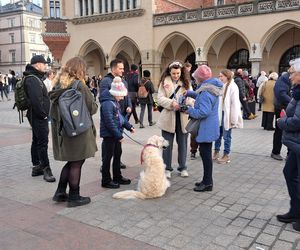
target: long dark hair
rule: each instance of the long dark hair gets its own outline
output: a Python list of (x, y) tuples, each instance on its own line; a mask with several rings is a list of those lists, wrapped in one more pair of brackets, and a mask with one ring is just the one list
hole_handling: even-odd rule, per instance
[(182, 63), (178, 61), (173, 61), (175, 62), (170, 63), (166, 69), (164, 71), (161, 76), (159, 85), (164, 82), (164, 81), (167, 76), (171, 76), (171, 69), (181, 69), (180, 81), (181, 80), (183, 84), (183, 87), (187, 90), (189, 89), (190, 85), (190, 77), (189, 73), (187, 69)]

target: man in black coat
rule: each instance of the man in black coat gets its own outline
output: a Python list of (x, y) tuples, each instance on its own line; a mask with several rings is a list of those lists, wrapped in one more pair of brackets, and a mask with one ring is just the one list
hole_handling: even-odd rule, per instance
[(125, 78), (126, 82), (127, 80), (128, 88), (128, 97), (130, 98), (132, 105), (132, 113), (130, 113), (128, 117), (128, 121), (130, 118), (131, 114), (133, 114), (133, 116), (135, 120), (135, 124), (138, 124), (139, 122), (139, 121), (136, 110), (137, 102), (137, 95), (139, 84), (139, 79), (138, 66), (134, 64), (132, 64), (130, 70), (130, 71)]
[[(274, 89), (274, 101), (275, 113), (275, 117), (276, 121), (280, 117), (280, 113), (282, 109), (286, 109), (291, 99), (290, 93), (291, 89), (290, 74), (288, 73), (283, 73), (278, 79), (275, 84)], [(278, 126), (276, 122), (275, 124), (275, 130), (273, 136), (273, 147), (271, 155), (272, 158), (279, 161), (283, 160), (283, 158), (280, 154), (282, 146), (282, 131)]]
[(46, 65), (47, 63), (43, 56), (37, 55), (32, 57), (31, 64), (28, 64), (23, 75), (27, 77), (25, 81), (25, 87), (27, 96), (30, 104), (30, 108), (28, 109), (27, 116), (32, 126), (32, 133), (31, 156), (33, 166), (32, 171), (32, 176), (44, 175), (44, 180), (48, 182), (55, 182), (55, 179), (52, 173), (50, 166), (48, 155), (48, 133), (49, 135), (48, 118), (50, 105), (50, 101), (48, 95), (47, 89), (43, 82), (43, 80), (46, 70)]

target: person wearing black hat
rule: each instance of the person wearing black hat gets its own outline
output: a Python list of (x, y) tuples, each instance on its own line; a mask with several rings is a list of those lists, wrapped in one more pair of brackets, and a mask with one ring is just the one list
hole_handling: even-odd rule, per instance
[(30, 105), (30, 107), (27, 112), (27, 116), (31, 124), (32, 128), (32, 133), (31, 156), (33, 166), (32, 171), (32, 176), (38, 176), (43, 175), (45, 181), (50, 182), (55, 182), (55, 178), (52, 173), (49, 162), (48, 153), (48, 136), (49, 132), (48, 121), (48, 117), (50, 105), (50, 101), (48, 95), (47, 89), (43, 82), (43, 79), (46, 71), (47, 63), (44, 57), (40, 55), (32, 56), (31, 63), (26, 65), (25, 72), (22, 73), (26, 77), (25, 82), (25, 88), (26, 92)]

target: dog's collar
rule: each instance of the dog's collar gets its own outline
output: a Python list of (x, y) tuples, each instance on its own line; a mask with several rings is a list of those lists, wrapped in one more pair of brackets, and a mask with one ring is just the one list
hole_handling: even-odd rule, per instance
[(142, 165), (144, 161), (143, 160), (143, 155), (144, 151), (147, 147), (151, 147), (160, 148), (156, 145), (152, 144), (147, 144), (143, 147), (140, 158), (141, 164)]

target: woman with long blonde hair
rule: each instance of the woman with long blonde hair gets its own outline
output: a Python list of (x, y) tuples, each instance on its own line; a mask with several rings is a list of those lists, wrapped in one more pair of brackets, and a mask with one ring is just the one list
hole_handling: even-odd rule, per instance
[[(68, 201), (68, 206), (72, 207), (84, 205), (90, 203), (90, 197), (84, 197), (80, 196), (79, 191), (81, 172), (82, 166), (86, 159), (94, 156), (97, 150), (96, 139), (96, 131), (94, 125), (86, 131), (74, 137), (69, 137), (61, 131), (61, 119), (59, 111), (58, 100), (61, 95), (68, 89), (70, 89), (75, 82), (79, 80), (77, 88), (83, 95), (88, 110), (91, 116), (96, 113), (98, 107), (89, 89), (85, 84), (84, 78), (86, 74), (86, 63), (79, 57), (74, 57), (67, 61), (66, 65), (62, 68), (61, 72), (56, 78), (54, 82), (54, 89), (49, 94), (51, 102), (51, 109), (50, 113), (52, 124), (52, 135), (54, 160), (67, 161), (67, 162), (62, 169), (59, 182), (58, 187), (54, 195), (53, 200), (57, 202), (61, 202)], [(69, 196), (66, 192), (67, 185), (69, 185)]]

